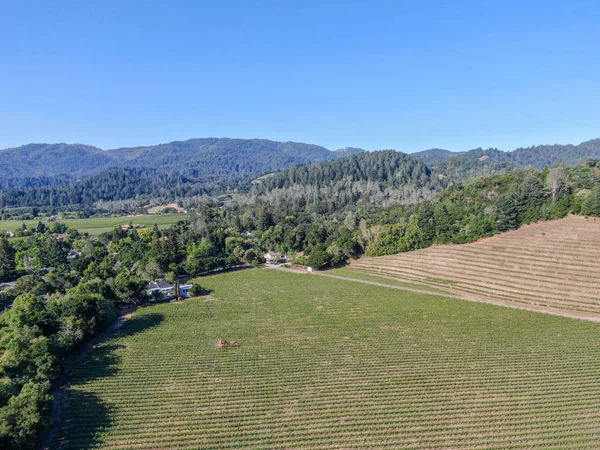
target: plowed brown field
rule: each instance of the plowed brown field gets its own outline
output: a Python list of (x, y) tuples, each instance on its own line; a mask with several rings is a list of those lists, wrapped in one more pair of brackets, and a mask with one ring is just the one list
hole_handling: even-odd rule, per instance
[(568, 311), (578, 311), (600, 315), (600, 219), (570, 216), (564, 219), (533, 224), (469, 244), (457, 245), (440, 245), (417, 251), (381, 257), (364, 257), (352, 263), (351, 270), (437, 287), (462, 295), (466, 298), (492, 299), (519, 306), (533, 305)]

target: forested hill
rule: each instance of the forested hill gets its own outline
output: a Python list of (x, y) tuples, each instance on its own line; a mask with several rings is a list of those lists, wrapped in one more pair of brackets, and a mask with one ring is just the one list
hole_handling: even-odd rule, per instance
[(30, 144), (15, 148), (0, 150), (0, 188), (24, 179), (33, 183), (36, 178), (43, 180), (33, 185), (51, 181), (53, 177), (60, 177), (64, 180), (86, 175), (109, 166), (115, 163), (115, 158), (110, 154), (98, 148), (90, 146), (77, 144), (61, 144)]
[(370, 182), (379, 183), (384, 188), (407, 184), (422, 185), (429, 184), (430, 169), (417, 159), (409, 155), (391, 150), (354, 155), (336, 160), (307, 166), (295, 167), (263, 177), (255, 182), (256, 190), (268, 191), (296, 186), (313, 186), (317, 188), (345, 183), (350, 184), (358, 182)]
[(296, 216), (308, 213), (323, 215), (343, 212), (349, 210), (367, 210), (378, 207), (417, 203), (431, 197), (433, 193), (442, 190), (446, 182), (431, 176), (429, 168), (421, 162), (409, 155), (390, 150), (358, 154), (329, 162), (320, 163), (309, 166), (293, 168), (255, 180), (252, 191), (248, 194), (232, 198), (227, 207), (241, 210), (252, 204), (255, 210), (266, 208), (271, 216), (280, 219), (289, 216)]
[(173, 142), (154, 146), (130, 148), (123, 148), (105, 151), (95, 147), (77, 144), (31, 144), (16, 148), (0, 150), (0, 189), (49, 185), (77, 179), (113, 167), (129, 169), (151, 169), (161, 172), (177, 171), (187, 173), (196, 178), (211, 179), (262, 174), (284, 169), (296, 165), (302, 165), (331, 160), (363, 151), (359, 149), (344, 149), (339, 152), (332, 151), (320, 146), (293, 142), (279, 142), (261, 139), (234, 139), (207, 138)]
[(366, 152), (312, 165), (295, 167), (258, 178), (241, 175), (235, 178), (203, 178), (188, 171), (177, 171), (166, 172), (150, 168), (129, 169), (109, 168), (89, 176), (80, 181), (47, 186), (8, 189), (0, 194), (0, 206), (17, 207), (33, 206), (43, 208), (88, 207), (98, 202), (107, 202), (137, 199), (140, 206), (153, 200), (158, 203), (177, 201), (193, 206), (196, 197), (206, 195), (214, 196), (225, 193), (243, 193), (252, 190), (250, 196), (286, 198), (290, 205), (300, 204), (310, 207), (319, 202), (324, 206), (334, 202), (337, 208), (361, 201), (366, 204), (388, 205), (419, 201), (430, 196), (432, 192), (442, 188), (444, 182), (430, 176), (430, 170), (420, 161), (408, 155), (393, 151), (374, 152)]
[(452, 152), (441, 149), (432, 149), (411, 154), (421, 160), (436, 172), (455, 179), (465, 179), (476, 176), (500, 173), (513, 169), (532, 167), (539, 170), (561, 164), (574, 167), (589, 159), (600, 159), (600, 139), (594, 139), (577, 145), (543, 145), (521, 148), (508, 152), (501, 151), (495, 148), (485, 149), (479, 148), (464, 152)]

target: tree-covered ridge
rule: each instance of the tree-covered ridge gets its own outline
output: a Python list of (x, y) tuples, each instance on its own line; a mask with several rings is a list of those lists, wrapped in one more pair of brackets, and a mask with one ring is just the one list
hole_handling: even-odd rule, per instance
[(119, 149), (104, 151), (95, 147), (77, 144), (31, 144), (16, 148), (0, 150), (0, 190), (12, 187), (26, 187), (55, 184), (67, 180), (75, 180), (108, 168), (115, 167), (127, 169), (152, 169), (159, 172), (168, 172), (175, 171), (189, 173), (196, 177), (220, 177), (229, 178), (253, 174), (258, 175), (283, 169), (296, 165), (310, 164), (326, 160), (330, 160), (360, 151), (360, 149), (345, 149), (340, 153), (315, 145), (291, 142), (279, 142), (261, 139), (234, 139), (207, 138), (173, 142), (154, 146)]
[[(156, 197), (168, 200), (179, 198), (206, 194), (221, 184), (214, 177), (206, 178), (201, 178), (188, 171), (160, 171), (150, 168), (130, 169), (110, 168), (89, 176), (79, 181), (43, 186), (24, 188), (12, 188), (0, 193), (0, 207), (20, 207), (31, 206), (46, 209), (71, 207), (79, 209), (83, 207), (89, 207), (99, 201), (118, 201), (143, 197), (148, 198)], [(227, 180), (224, 183), (233, 187), (246, 179), (240, 178)]]
[(431, 168), (436, 173), (441, 174), (454, 180), (462, 180), (478, 176), (502, 173), (510, 170), (531, 167), (539, 170), (561, 164), (571, 167), (581, 164), (587, 159), (600, 159), (600, 139), (595, 139), (576, 145), (543, 145), (520, 148), (509, 152), (501, 151), (495, 148), (485, 149), (479, 148), (464, 152), (451, 152), (440, 149), (433, 149), (413, 154), (416, 158), (420, 159)]
[(0, 194), (0, 206), (15, 207), (34, 206), (40, 208), (90, 207), (98, 202), (119, 201), (135, 198), (160, 202), (181, 201), (191, 201), (190, 197), (246, 192), (253, 186), (253, 195), (264, 196), (286, 196), (291, 203), (301, 202), (310, 207), (319, 198), (321, 202), (336, 201), (336, 207), (357, 203), (388, 205), (419, 201), (430, 196), (433, 191), (440, 189), (444, 185), (437, 178), (431, 179), (429, 170), (423, 163), (408, 155), (392, 151), (383, 151), (357, 154), (326, 162), (308, 166), (293, 167), (285, 171), (264, 176), (252, 183), (253, 175), (230, 178), (218, 174), (203, 175), (196, 170), (174, 170), (169, 172), (151, 168), (128, 169), (110, 168), (76, 182), (47, 186), (7, 190)]
[[(114, 163), (114, 158), (108, 153), (95, 147), (78, 144), (66, 144), (29, 144), (22, 147), (0, 150), (0, 189), (10, 186), (37, 184), (41, 182), (52, 183), (55, 176), (64, 179), (72, 179), (89, 174), (102, 169)], [(23, 180), (22, 184), (17, 182)]]
[(374, 208), (420, 202), (431, 197), (433, 193), (443, 188), (443, 182), (430, 176), (430, 171), (424, 164), (409, 155), (393, 151), (381, 151), (359, 154), (337, 160), (308, 166), (289, 169), (280, 173), (272, 174), (255, 181), (252, 191), (248, 194), (236, 195), (224, 201), (224, 209), (247, 214), (252, 210), (264, 212), (258, 222), (262, 223), (265, 216), (271, 217), (278, 222), (288, 216), (305, 217), (312, 214), (322, 217), (341, 214), (347, 211), (366, 211)]
[[(254, 177), (295, 167), (330, 161), (361, 153), (362, 149), (348, 148), (333, 152), (316, 145), (255, 139), (231, 139), (207, 138), (175, 142), (153, 146), (118, 149), (107, 151), (85, 145), (49, 144), (34, 144), (12, 149), (0, 150), (0, 196), (0, 206), (44, 206), (89, 205), (95, 201), (125, 200), (141, 196), (152, 196), (171, 201), (213, 191), (215, 182), (221, 187), (230, 183), (235, 186)], [(526, 167), (535, 167), (540, 169), (562, 163), (573, 167), (588, 158), (600, 158), (600, 140), (596, 139), (577, 145), (548, 145), (517, 149), (512, 152), (504, 152), (494, 149), (476, 149), (466, 152), (454, 153), (439, 149), (434, 149), (412, 155), (431, 168), (435, 177), (445, 179), (444, 183), (452, 184), (476, 176), (488, 176)], [(95, 184), (107, 179), (113, 188), (103, 195)], [(282, 184), (281, 175), (267, 182)], [(345, 166), (338, 169), (352, 173), (352, 167)], [(303, 173), (291, 174), (302, 182)], [(79, 180), (84, 182), (78, 186), (67, 186)], [(83, 186), (92, 192), (80, 193)], [(311, 182), (317, 181), (313, 169)], [(173, 185), (168, 184), (169, 177), (175, 180)], [(43, 189), (49, 186), (60, 186), (53, 189)], [(359, 174), (366, 183), (364, 174)], [(332, 171), (337, 168), (329, 166)]]
[(370, 243), (366, 244), (365, 251), (371, 255), (391, 254), (426, 247), (435, 244), (468, 242), (537, 221), (561, 218), (570, 213), (587, 215), (600, 216), (600, 170), (597, 161), (590, 161), (584, 165), (573, 168), (557, 167), (540, 171), (530, 169), (497, 176), (476, 178), (449, 188), (431, 199), (420, 204), (382, 210), (371, 217), (372, 223), (381, 225), (371, 236)]
[(265, 177), (256, 184), (257, 190), (267, 191), (295, 186), (313, 186), (319, 188), (325, 186), (336, 185), (340, 182), (350, 183), (361, 182), (380, 182), (382, 187), (397, 187), (404, 184), (427, 185), (430, 181), (430, 170), (426, 165), (411, 156), (391, 150), (356, 154), (355, 155), (329, 162), (320, 163), (309, 166), (295, 167)]

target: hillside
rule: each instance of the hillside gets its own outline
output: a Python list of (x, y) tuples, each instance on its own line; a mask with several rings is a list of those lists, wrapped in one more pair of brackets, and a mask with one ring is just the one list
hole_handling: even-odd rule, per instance
[[(112, 155), (98, 148), (90, 146), (77, 144), (29, 144), (22, 147), (0, 150), (0, 189), (13, 186), (45, 184), (51, 182), (53, 177), (62, 177), (62, 179), (71, 179), (89, 174), (102, 169), (114, 163)], [(33, 181), (39, 179), (38, 184)]]
[(545, 307), (555, 312), (568, 311), (591, 313), (593, 317), (600, 318), (600, 219), (570, 216), (563, 219), (532, 224), (472, 243), (459, 245), (438, 245), (425, 249), (389, 256), (361, 258), (350, 265), (353, 270), (427, 285), (462, 294), (466, 297), (497, 300), (509, 305), (529, 305)]
[(340, 153), (315, 145), (291, 142), (279, 142), (261, 139), (234, 139), (206, 138), (174, 142), (152, 146), (129, 148), (122, 148), (105, 151), (95, 147), (77, 144), (31, 144), (16, 148), (0, 150), (0, 157), (3, 163), (0, 167), (0, 188), (33, 186), (75, 179), (112, 167), (144, 169), (152, 169), (164, 172), (175, 170), (190, 172), (195, 176), (208, 177), (213, 176), (230, 177), (251, 174), (261, 174), (287, 168), (296, 165), (308, 164), (333, 159), (362, 151), (358, 149), (343, 149)]
[[(409, 155), (393, 151), (352, 153), (344, 150), (341, 154), (350, 155), (330, 161), (304, 166), (294, 167), (254, 179), (238, 165), (238, 172), (218, 173), (203, 176), (199, 171), (181, 170), (166, 172), (161, 169), (148, 168), (124, 169), (114, 168), (106, 169), (75, 182), (24, 189), (8, 189), (0, 198), (0, 207), (4, 204), (11, 207), (40, 206), (66, 207), (74, 205), (90, 206), (100, 201), (118, 201), (132, 199), (159, 197), (164, 201), (173, 201), (206, 194), (216, 196), (220, 194), (253, 191), (242, 200), (246, 202), (256, 198), (285, 197), (286, 206), (277, 212), (284, 215), (284, 209), (291, 215), (290, 208), (298, 212), (300, 203), (309, 209), (317, 203), (333, 203), (327, 209), (340, 210), (349, 205), (362, 204), (393, 205), (419, 201), (430, 197), (432, 192), (445, 186), (439, 180), (431, 178), (429, 169), (423, 163)], [(213, 163), (219, 168), (228, 167), (227, 162), (219, 163), (220, 152)], [(233, 163), (238, 159), (232, 158), (229, 162)], [(246, 170), (260, 170), (256, 167)]]
[(456, 180), (460, 180), (483, 175), (488, 175), (500, 173), (510, 170), (531, 167), (539, 170), (561, 164), (571, 167), (577, 166), (587, 159), (600, 159), (600, 139), (594, 139), (575, 145), (541, 145), (524, 148), (518, 148), (512, 151), (505, 152), (494, 148), (486, 149), (479, 148), (462, 152), (452, 152), (440, 149), (432, 149), (411, 154), (416, 158), (420, 159), (426, 164), (431, 167), (434, 172)]
[(432, 193), (443, 189), (444, 184), (431, 176), (429, 168), (420, 161), (409, 155), (394, 151), (367, 152), (309, 166), (295, 167), (255, 180), (250, 195), (240, 201), (245, 203), (251, 200), (256, 204), (263, 203), (270, 204), (272, 216), (281, 218), (306, 212), (316, 212), (320, 214), (339, 213), (348, 208), (353, 209), (398, 205), (417, 202), (430, 198)]

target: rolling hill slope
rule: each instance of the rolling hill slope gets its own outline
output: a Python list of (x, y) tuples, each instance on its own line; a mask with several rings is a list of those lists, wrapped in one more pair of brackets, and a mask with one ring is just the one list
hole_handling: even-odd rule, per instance
[(578, 216), (570, 216), (564, 219), (533, 224), (469, 244), (457, 245), (440, 245), (421, 250), (382, 257), (364, 257), (352, 263), (351, 268), (356, 271), (439, 287), (456, 292), (467, 298), (494, 299), (508, 304), (549, 308), (549, 312), (574, 311), (600, 316), (600, 220)]

